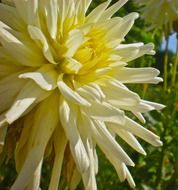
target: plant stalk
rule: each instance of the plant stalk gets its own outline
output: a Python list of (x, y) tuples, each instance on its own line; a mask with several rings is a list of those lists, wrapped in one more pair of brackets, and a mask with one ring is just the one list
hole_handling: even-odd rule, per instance
[(167, 83), (168, 79), (168, 50), (169, 40), (169, 36), (164, 37), (166, 38), (166, 45), (165, 49), (164, 62), (164, 88), (165, 92), (167, 89), (167, 85), (168, 81)]
[(178, 63), (178, 33), (177, 35), (177, 42), (176, 55), (175, 61), (173, 69), (172, 80), (172, 86), (175, 86), (176, 80), (177, 67)]

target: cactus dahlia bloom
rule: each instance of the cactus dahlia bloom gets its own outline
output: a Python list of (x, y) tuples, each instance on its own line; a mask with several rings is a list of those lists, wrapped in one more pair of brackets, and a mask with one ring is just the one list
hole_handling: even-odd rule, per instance
[(142, 9), (143, 18), (152, 24), (151, 27), (152, 28), (157, 28), (166, 27), (169, 33), (172, 29), (172, 26), (174, 21), (178, 21), (178, 1), (176, 0), (139, 0), (135, 0), (135, 2), (141, 5), (145, 5)]
[(127, 68), (127, 63), (145, 54), (153, 54), (153, 45), (140, 43), (128, 44), (123, 44), (124, 38), (129, 31), (138, 15), (137, 13), (131, 13), (124, 17), (112, 17), (115, 12), (126, 3), (126, 0), (121, 0), (110, 6), (110, 0), (101, 4), (90, 13), (85, 14), (92, 0), (13, 0), (0, 2), (0, 114), (0, 139), (2, 155), (6, 153), (10, 143), (11, 145), (11, 155), (14, 155), (18, 176), (10, 190), (28, 189), (39, 190), (42, 162), (49, 156), (53, 157), (53, 166), (49, 188), (51, 190), (57, 189), (60, 177), (62, 165), (70, 165), (67, 161), (73, 159), (73, 165), (67, 173), (70, 177), (69, 183), (70, 189), (75, 189), (78, 179), (82, 179), (86, 190), (97, 190), (95, 176), (98, 170), (98, 164), (96, 150), (96, 145), (103, 151), (116, 170), (121, 181), (127, 179), (131, 187), (135, 185), (127, 166), (134, 166), (133, 162), (115, 139), (116, 134), (141, 154), (146, 154), (136, 137), (140, 138), (155, 146), (161, 146), (160, 138), (127, 116), (128, 111), (132, 112), (142, 122), (146, 121), (141, 114), (156, 109), (162, 109), (162, 105), (141, 99), (137, 94), (129, 90), (125, 85), (129, 83), (159, 83), (162, 79), (158, 77), (159, 71), (153, 68)]

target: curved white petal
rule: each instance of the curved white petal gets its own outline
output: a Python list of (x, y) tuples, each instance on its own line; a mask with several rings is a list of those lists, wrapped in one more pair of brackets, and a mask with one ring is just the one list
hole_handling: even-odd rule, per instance
[(57, 64), (54, 59), (52, 53), (51, 49), (50, 48), (47, 40), (45, 36), (41, 30), (37, 27), (30, 25), (28, 25), (28, 31), (30, 35), (30, 36), (33, 40), (37, 42), (37, 46), (38, 44), (41, 49), (42, 47), (43, 53), (46, 59), (50, 62), (54, 64)]
[(118, 0), (118, 1), (105, 10), (101, 17), (100, 17), (99, 21), (104, 20), (110, 19), (115, 13), (116, 12), (129, 0)]
[(58, 87), (61, 92), (61, 93), (65, 98), (66, 99), (76, 104), (84, 106), (90, 106), (91, 104), (86, 100), (80, 96), (77, 92), (73, 90), (64, 83), (66, 82), (63, 82), (62, 77), (59, 77), (59, 79), (57, 83)]
[(146, 155), (146, 153), (140, 144), (137, 140), (132, 134), (132, 133), (125, 131), (127, 130), (121, 129), (118, 127), (116, 128), (114, 128), (114, 132), (126, 142), (133, 148), (138, 152), (144, 155)]
[(109, 5), (111, 1), (112, 0), (107, 0), (107, 1), (96, 7), (86, 18), (86, 22), (88, 23), (93, 22), (97, 22), (100, 18), (106, 9)]
[(81, 87), (76, 90), (81, 96), (86, 98), (87, 100), (94, 101), (100, 101), (100, 102), (104, 100), (105, 99), (105, 95), (102, 91), (99, 85), (98, 85), (94, 83), (90, 83), (92, 84), (85, 85)]
[(66, 44), (67, 52), (65, 53), (65, 57), (71, 57), (76, 53), (77, 49), (81, 46), (84, 41), (84, 36), (82, 31), (77, 29), (70, 31), (68, 35), (68, 40), (67, 38)]
[(25, 22), (27, 24), (32, 24), (32, 25), (37, 23), (38, 19), (37, 15), (38, 7), (38, 0), (14, 0), (14, 3), (16, 8), (18, 12), (18, 13)]
[(127, 167), (124, 165), (124, 169), (126, 173), (126, 178), (130, 186), (130, 187), (135, 188), (135, 186), (136, 186), (134, 181)]
[(147, 104), (152, 107), (154, 108), (152, 109), (160, 110), (166, 107), (165, 106), (165, 105), (153, 102), (152, 102), (146, 100), (142, 100), (143, 103)]
[(57, 81), (58, 75), (56, 71), (54, 70), (53, 66), (52, 66), (48, 64), (47, 66), (47, 64), (43, 66), (38, 70), (33, 72), (24, 73), (19, 75), (19, 78), (30, 79), (31, 79), (43, 89), (49, 91), (55, 89), (57, 86)]
[(70, 104), (70, 107), (67, 101), (61, 96), (59, 111), (60, 109), (60, 116), (61, 122), (68, 140), (69, 140), (70, 146), (71, 151), (78, 169), (82, 173), (86, 171), (88, 169), (89, 165), (89, 161), (87, 153), (83, 144), (82, 140), (78, 131), (76, 122), (77, 120), (78, 111), (76, 105), (74, 105)]
[(130, 30), (134, 23), (134, 20), (138, 18), (138, 13), (130, 13), (130, 14), (126, 16), (121, 19), (118, 18), (118, 24), (117, 24), (111, 28), (110, 29), (107, 33), (107, 38), (110, 44), (110, 40), (118, 39), (123, 40), (126, 35)]
[[(20, 64), (22, 65), (34, 67), (42, 65), (44, 62), (44, 60), (40, 53), (39, 55), (38, 52), (39, 52), (29, 41), (29, 43), (22, 41), (21, 41), (16, 37), (13, 35), (13, 31), (8, 28), (5, 28), (8, 26), (5, 26), (0, 20), (0, 42), (9, 55), (10, 57), (11, 55), (14, 59), (14, 63), (16, 60), (16, 64)], [(27, 45), (28, 43), (28, 47)]]
[(142, 43), (136, 43), (132, 44), (121, 44), (118, 46), (116, 51), (115, 52), (116, 54), (120, 56), (122, 61), (128, 62), (133, 60), (144, 55), (145, 54), (153, 55), (155, 52), (153, 51), (154, 45), (155, 44), (150, 43), (145, 45)]
[(115, 140), (106, 128), (106, 125), (105, 127), (104, 123), (96, 121), (96, 123), (95, 121), (93, 126), (92, 124), (92, 132), (94, 136), (95, 141), (100, 145), (98, 146), (104, 146), (105, 148), (108, 152), (108, 154), (112, 154), (113, 155), (117, 158), (122, 162), (123, 162), (128, 165), (133, 166), (134, 166), (134, 164), (133, 162), (124, 151), (120, 146)]
[(82, 110), (90, 117), (97, 120), (110, 122), (114, 123), (118, 123), (122, 125), (124, 124), (125, 120), (124, 112), (107, 103), (103, 102), (91, 102), (91, 106), (89, 107), (83, 107)]
[(39, 88), (38, 87), (33, 81), (29, 81), (21, 90), (17, 96), (13, 104), (10, 109), (9, 109), (5, 115), (7, 121), (10, 125), (12, 123), (20, 117), (26, 112), (30, 110), (35, 104), (35, 103), (39, 102), (47, 97), (50, 93)]
[(123, 83), (151, 83), (156, 84), (160, 82), (162, 82), (162, 78), (158, 77), (156, 76), (158, 76), (160, 72), (157, 69), (148, 67), (146, 68), (125, 68), (118, 69), (114, 71), (114, 75), (117, 79), (118, 80)]
[(161, 143), (159, 136), (156, 135), (147, 129), (143, 127), (139, 124), (127, 117), (126, 118), (126, 122), (124, 126), (120, 125), (110, 124), (107, 126), (113, 128), (114, 132), (116, 130), (117, 132), (117, 128), (120, 128), (129, 132), (139, 137), (145, 141), (153, 145), (154, 146), (160, 146), (162, 145), (162, 141)]

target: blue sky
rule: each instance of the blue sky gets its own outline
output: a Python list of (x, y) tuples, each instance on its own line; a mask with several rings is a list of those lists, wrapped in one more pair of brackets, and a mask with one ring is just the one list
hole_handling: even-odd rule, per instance
[[(169, 50), (173, 51), (175, 54), (176, 50), (176, 46), (177, 42), (176, 33), (175, 33), (171, 35), (169, 41), (169, 47), (168, 45)], [(164, 39), (161, 45), (161, 50), (164, 50), (166, 45), (166, 41)]]

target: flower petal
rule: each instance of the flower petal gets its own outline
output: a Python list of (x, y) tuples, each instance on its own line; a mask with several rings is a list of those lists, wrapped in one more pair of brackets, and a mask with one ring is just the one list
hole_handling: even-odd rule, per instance
[(156, 84), (160, 82), (162, 82), (162, 78), (158, 77), (156, 76), (158, 76), (160, 72), (156, 69), (148, 67), (146, 68), (125, 68), (127, 67), (113, 71), (115, 72), (114, 75), (116, 76), (117, 80), (121, 81), (123, 83), (151, 83)]
[(49, 91), (55, 89), (57, 86), (57, 79), (58, 75), (55, 71), (52, 65), (47, 64), (43, 66), (38, 70), (39, 71), (24, 73), (19, 75), (19, 78), (30, 79), (31, 79), (43, 89)]
[(34, 173), (31, 180), (26, 188), (26, 190), (33, 190), (31, 189), (35, 190), (39, 190), (40, 185), (41, 173), (42, 164), (42, 160), (41, 160), (37, 167), (37, 168)]
[(88, 100), (93, 101), (98, 101), (102, 102), (100, 101), (104, 100), (105, 96), (105, 94), (104, 94), (99, 86), (100, 85), (98, 85), (94, 83), (90, 83), (92, 84), (85, 85), (77, 89), (77, 91), (80, 95)]
[(25, 22), (26, 24), (30, 24), (32, 25), (37, 24), (37, 17), (38, 19), (37, 14), (38, 4), (38, 0), (14, 0), (15, 6), (18, 12), (18, 13)]
[(66, 82), (63, 82), (62, 77), (59, 77), (59, 79), (57, 83), (59, 89), (64, 97), (68, 100), (76, 104), (84, 106), (90, 106), (90, 103), (79, 95), (76, 91), (73, 90), (64, 83)]
[(92, 102), (91, 105), (91, 107), (84, 107), (82, 108), (84, 111), (88, 116), (101, 121), (105, 121), (115, 123), (124, 124), (125, 121), (124, 112), (118, 109), (111, 105), (104, 102), (101, 103), (97, 102)]
[(117, 127), (127, 131), (139, 137), (145, 141), (153, 145), (154, 146), (160, 146), (162, 145), (162, 141), (161, 143), (159, 136), (156, 135), (150, 131), (143, 127), (139, 124), (127, 117), (126, 118), (126, 122), (124, 126), (120, 125), (109, 124), (108, 127), (109, 127), (113, 128), (114, 132)]
[(115, 53), (120, 56), (122, 61), (128, 62), (133, 60), (144, 55), (145, 54), (153, 55), (155, 52), (153, 51), (154, 45), (155, 44), (150, 43), (145, 45), (142, 43), (135, 43), (133, 44), (120, 44), (117, 48), (116, 52)]
[(28, 25), (28, 31), (30, 35), (30, 36), (34, 41), (38, 42), (38, 43), (40, 47), (41, 48), (43, 49), (43, 53), (46, 59), (50, 62), (54, 64), (57, 64), (54, 59), (50, 48), (47, 41), (45, 36), (42, 31), (38, 28), (34, 26), (30, 25)]
[(18, 79), (18, 75), (22, 73), (20, 72), (16, 72), (18, 73), (10, 74), (9, 76), (5, 77), (2, 79), (0, 81), (0, 113), (7, 110), (13, 103), (14, 99), (15, 99), (17, 94), (19, 93), (19, 89), (22, 89), (26, 82), (20, 79)]
[(21, 90), (18, 95), (16, 99), (11, 107), (7, 112), (5, 115), (7, 121), (10, 125), (12, 123), (20, 117), (26, 112), (30, 110), (34, 105), (35, 103), (39, 102), (48, 96), (49, 96), (50, 93), (39, 88), (38, 87), (34, 82), (30, 81), (21, 89)]
[(115, 13), (116, 12), (129, 0), (120, 0), (118, 1), (105, 10), (101, 17), (100, 17), (99, 21), (104, 20), (110, 19)]
[(18, 31), (18, 30), (23, 29), (24, 25), (23, 26), (23, 22), (21, 22), (21, 20), (14, 7), (10, 6), (0, 3), (0, 20), (10, 27), (10, 28), (14, 29)]
[(107, 0), (107, 1), (103, 3), (98, 6), (87, 16), (86, 21), (87, 23), (92, 22), (97, 22), (100, 18), (104, 12), (105, 10), (109, 5), (111, 1), (112, 0)]
[(0, 22), (0, 42), (9, 55), (13, 57), (14, 59), (14, 63), (16, 60), (16, 64), (22, 64), (20, 65), (30, 66), (34, 67), (39, 66), (44, 63), (44, 60), (40, 53), (39, 55), (38, 52), (38, 50), (36, 51), (35, 52), (36, 48), (31, 44), (29, 42), (27, 47), (27, 42), (24, 43), (24, 40), (23, 42), (16, 38), (13, 34), (12, 29), (11, 31), (8, 27), (7, 29), (6, 26)]
[(140, 144), (137, 140), (132, 134), (133, 133), (128, 132), (125, 130), (121, 129), (118, 127), (116, 128), (115, 126), (114, 131), (114, 132), (126, 142), (133, 148), (138, 152), (144, 155), (146, 155), (146, 153)]
[(101, 122), (95, 121), (93, 126), (92, 124), (92, 132), (94, 136), (95, 141), (100, 145), (98, 146), (105, 146), (106, 150), (107, 148), (108, 154), (116, 155), (115, 156), (122, 162), (123, 162), (128, 165), (133, 166), (134, 166), (134, 163), (132, 161), (125, 152), (115, 140), (106, 128), (106, 126)]
[[(28, 141), (29, 145), (28, 144), (29, 151), (27, 155), (27, 156), (18, 176), (11, 189), (14, 190), (20, 189), (24, 189), (28, 183), (34, 172), (37, 168), (39, 163), (40, 163), (43, 158), (43, 155), (48, 142), (57, 125), (59, 121), (58, 106), (57, 108), (56, 104), (59, 104), (59, 98), (57, 93), (53, 93), (53, 94), (41, 103), (35, 113), (35, 117), (34, 118), (32, 127), (30, 137), (27, 138), (31, 139)], [(50, 104), (52, 110), (48, 111), (46, 109), (46, 107), (49, 107)]]
[(82, 31), (77, 29), (70, 31), (69, 35), (68, 36), (68, 40), (67, 38), (66, 44), (67, 52), (65, 53), (65, 57), (72, 57), (80, 46), (81, 46), (84, 41), (84, 36)]
[(55, 39), (56, 38), (57, 30), (57, 25), (58, 19), (57, 8), (58, 8), (57, 4), (57, 0), (46, 0), (42, 3), (44, 3), (45, 7), (46, 18), (48, 30), (50, 34), (52, 39)]
[(60, 107), (60, 117), (62, 125), (64, 129), (66, 135), (68, 139), (70, 144), (70, 148), (76, 164), (78, 169), (82, 174), (84, 172), (88, 169), (89, 165), (89, 161), (88, 156), (82, 141), (76, 125), (77, 115), (77, 113), (78, 111), (76, 106), (71, 104), (69, 105), (67, 101), (61, 96)]
[(47, 189), (52, 190), (56, 190), (58, 189), (59, 181), (61, 174), (62, 165), (63, 161), (64, 153), (66, 147), (67, 141), (65, 134), (61, 126), (58, 126), (55, 131), (54, 134), (54, 139), (53, 137), (54, 145), (55, 155), (53, 167), (52, 172), (49, 188)]

